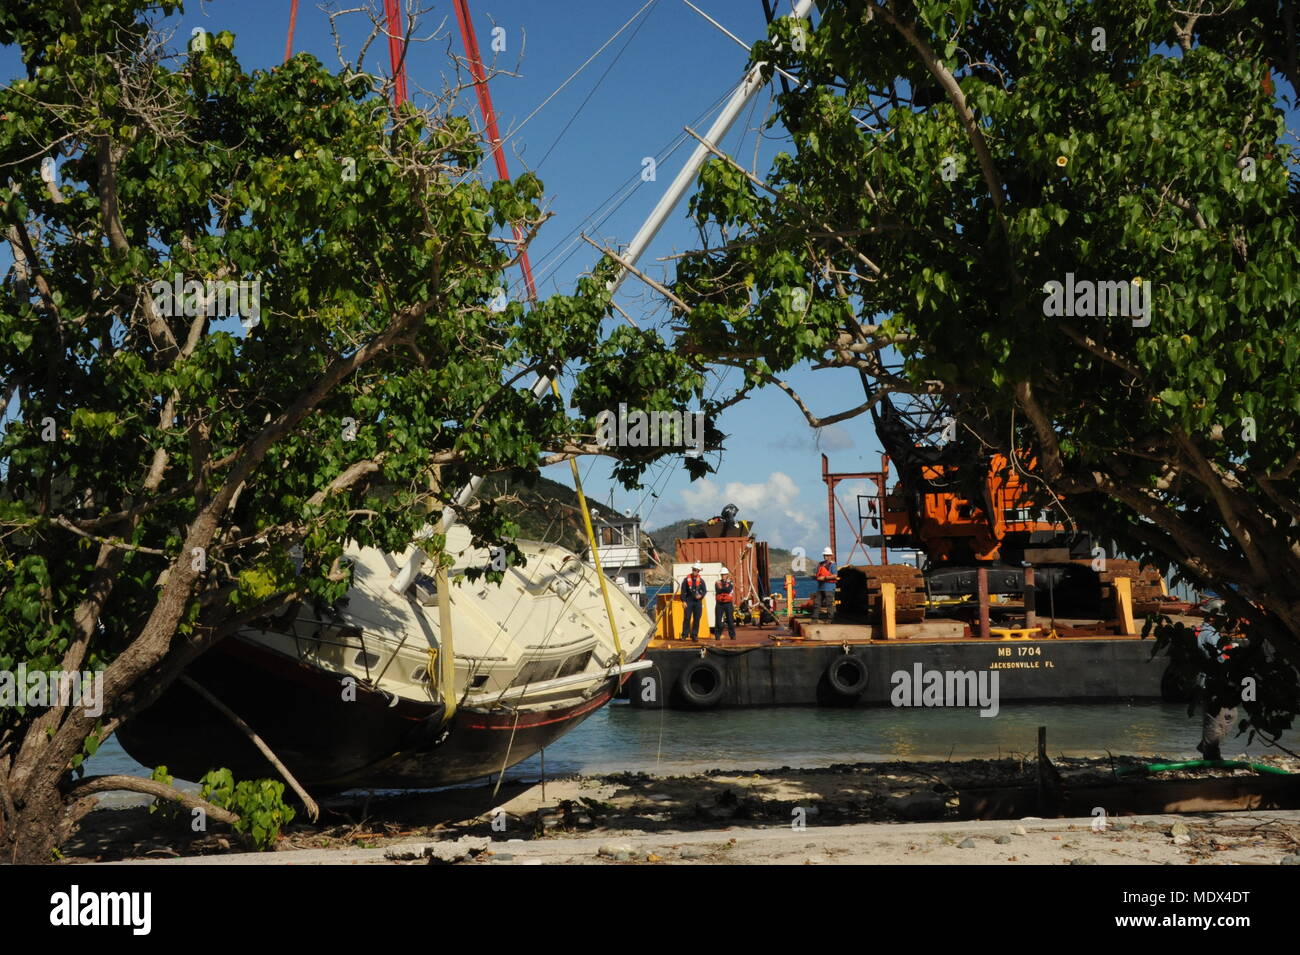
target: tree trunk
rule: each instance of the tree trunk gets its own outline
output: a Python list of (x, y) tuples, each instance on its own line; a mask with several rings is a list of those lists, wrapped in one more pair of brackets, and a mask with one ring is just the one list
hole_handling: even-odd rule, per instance
[(0, 861), (16, 864), (48, 864), (53, 861), (62, 819), (66, 808), (61, 792), (56, 789), (47, 789), (35, 793), (18, 805), (16, 816), (4, 820), (3, 833), (0, 833)]

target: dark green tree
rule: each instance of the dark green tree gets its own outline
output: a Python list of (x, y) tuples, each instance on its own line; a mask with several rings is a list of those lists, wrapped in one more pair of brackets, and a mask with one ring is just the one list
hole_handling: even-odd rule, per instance
[[(793, 141), (761, 178), (721, 156), (704, 169), (694, 207), (708, 246), (681, 260), (675, 284), (686, 346), (703, 358), (745, 369), (743, 391), (774, 384), (792, 394), (813, 426), (864, 415), (891, 393), (927, 394), (956, 414), (963, 442), (1028, 459), (1076, 526), (1196, 583), (1228, 593), (1230, 614), (1247, 619), (1254, 645), (1243, 666), (1257, 678), (1257, 699), (1246, 703), (1255, 727), (1272, 736), (1288, 726), (1298, 704), (1295, 666), (1300, 663), (1300, 248), (1296, 138), (1285, 126), (1298, 90), (1295, 3), (1054, 0), (1024, 4), (827, 0), (816, 23), (779, 21), (752, 55), (795, 75), (775, 117)], [(821, 368), (857, 370), (868, 386), (862, 398), (818, 414), (786, 383), (782, 373), (809, 360)], [(1162, 626), (1161, 639), (1186, 644), (1191, 632)], [(1062, 300), (1075, 279), (1097, 286)]]

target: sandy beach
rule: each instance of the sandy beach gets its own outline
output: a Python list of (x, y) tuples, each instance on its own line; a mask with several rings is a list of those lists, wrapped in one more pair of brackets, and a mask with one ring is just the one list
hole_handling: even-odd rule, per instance
[[(1216, 814), (1192, 820), (1179, 816), (1135, 816), (1104, 832), (1093, 831), (1087, 818), (1048, 821), (878, 824), (766, 828), (730, 827), (684, 833), (606, 832), (528, 840), (492, 841), (485, 837), (464, 836), (439, 840), (397, 840), (385, 848), (289, 849), (270, 853), (239, 853), (160, 860), (135, 860), (135, 864), (230, 865), (404, 865), (438, 863), (480, 865), (592, 864), (597, 865), (710, 864), (845, 865), (1035, 865), (1300, 864), (1300, 812), (1283, 812)], [(1189, 830), (1186, 845), (1171, 834), (1180, 823)]]
[[(228, 830), (194, 833), (150, 814), (143, 802), (91, 812), (65, 850), (66, 863), (277, 864), (763, 864), (1274, 864), (1300, 861), (1300, 810), (1038, 819), (973, 820), (956, 818), (961, 790), (1026, 783), (1035, 771), (1032, 761), (1013, 759), (872, 763), (809, 769), (722, 770), (679, 776), (632, 774), (564, 777), (541, 782), (507, 783), (494, 795), (490, 784), (433, 793), (379, 794), (353, 793), (322, 800), (322, 819), (313, 825), (300, 815), (287, 829), (275, 852), (249, 853)], [(1109, 759), (1059, 759), (1054, 762), (1068, 785), (1111, 779), (1115, 768), (1146, 765), (1150, 758), (1116, 757)], [(1296, 760), (1271, 756), (1262, 761), (1292, 771), (1300, 770)], [(1253, 775), (1249, 770), (1220, 770), (1215, 775)]]

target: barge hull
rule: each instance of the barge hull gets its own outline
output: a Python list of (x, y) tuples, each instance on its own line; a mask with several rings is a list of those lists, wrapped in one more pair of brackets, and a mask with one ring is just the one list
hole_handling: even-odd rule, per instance
[[(889, 706), (900, 672), (914, 679), (917, 671), (970, 672), (996, 674), (998, 702), (1091, 701), (1170, 698), (1164, 657), (1152, 659), (1153, 641), (1128, 637), (1031, 641), (907, 641), (824, 645), (740, 646), (710, 640), (684, 646), (650, 648), (645, 655), (655, 666), (632, 675), (627, 687), (629, 703), (638, 707), (703, 708), (805, 705)], [(865, 687), (855, 688), (856, 664), (838, 664), (838, 687), (831, 671), (845, 656), (854, 657), (865, 671)], [(710, 690), (710, 680), (720, 679), (720, 692)]]

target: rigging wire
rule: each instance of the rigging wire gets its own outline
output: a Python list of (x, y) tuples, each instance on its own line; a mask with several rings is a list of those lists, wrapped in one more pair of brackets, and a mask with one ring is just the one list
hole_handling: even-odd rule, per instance
[[(659, 0), (649, 0), (612, 36), (545, 100), (537, 107), (514, 129), (502, 139), (493, 138), (494, 154), (498, 154), (504, 143), (514, 137), (535, 116), (578, 76), (634, 22), (638, 20), (648, 10), (656, 5)], [(648, 17), (641, 19), (632, 35), (628, 38), (579, 106), (552, 143), (542, 159), (543, 164), (568, 131), (582, 111), (644, 25)], [(639, 175), (635, 174), (629, 178), (633, 188), (597, 220), (597, 224), (602, 223), (619, 210), (635, 190)], [(292, 1), (289, 31), (286, 43), (286, 60), (291, 53), (294, 27), (296, 22), (297, 0)], [(666, 159), (674, 153), (686, 139), (686, 135), (679, 135), (666, 151), (662, 158)], [(398, 87), (398, 97), (402, 99), (405, 76), (401, 74), (405, 71), (395, 70)], [(600, 211), (600, 206), (585, 219), (565, 238), (570, 238)], [(550, 267), (549, 272), (557, 270), (573, 255), (571, 250), (564, 258), (557, 261)], [(662, 470), (660, 490), (673, 472), (665, 465)], [(653, 512), (659, 500), (658, 494), (654, 493), (655, 481), (652, 481), (648, 493), (655, 497), (655, 503), (651, 505), (650, 514)], [(730, 91), (716, 103), (708, 108), (702, 116), (712, 112), (724, 100), (730, 95)], [(625, 183), (611, 195), (611, 199), (627, 188)], [(554, 625), (543, 641), (543, 647), (555, 631)], [(482, 167), (482, 160), (476, 167), (467, 174), (466, 178)], [(391, 46), (400, 41), (394, 36), (389, 36)], [(588, 474), (594, 469), (595, 458), (588, 465)], [(718, 384), (714, 390), (714, 395), (721, 384), (723, 377), (719, 376)], [(546, 532), (548, 534), (556, 519), (554, 517)], [(750, 117), (751, 121), (756, 104), (751, 109)], [(397, 656), (395, 650), (389, 662)], [(569, 243), (576, 248), (576, 240)], [(501, 779), (499, 775), (497, 783), (499, 789)], [(553, 249), (564, 243), (564, 238)], [(518, 712), (516, 711), (516, 727), (518, 722)], [(530, 615), (536, 609), (535, 605), (530, 611)], [(512, 728), (511, 741), (513, 741), (514, 732)], [(644, 504), (644, 493), (640, 501)], [(516, 607), (521, 597), (516, 599)], [(609, 204), (608, 198), (603, 206)], [(573, 592), (577, 593), (576, 585)], [(497, 636), (501, 633), (499, 628)]]
[[(498, 140), (493, 136), (495, 149), (499, 150), (505, 141), (511, 138), (522, 129), (525, 124), (542, 108), (553, 99), (558, 92), (568, 85), (589, 63), (613, 42), (627, 27), (632, 22), (648, 9), (655, 4), (658, 0), (649, 0), (629, 21), (594, 54), (572, 75), (559, 88), (538, 107), (517, 127), (503, 139)], [(609, 65), (570, 119), (552, 143), (543, 157), (542, 162), (545, 162), (556, 146), (566, 133), (591, 98), (630, 44), (646, 21), (642, 20), (637, 29), (628, 39), (613, 60)], [(632, 190), (628, 191), (617, 203), (600, 217), (599, 222), (605, 221), (617, 211), (627, 200), (635, 190), (636, 186), (636, 181), (639, 176), (628, 177), (633, 186)], [(547, 275), (559, 269), (572, 256), (573, 252), (569, 251), (564, 257), (553, 262), (546, 270)], [(571, 237), (577, 232), (581, 230), (584, 224), (592, 219), (592, 217), (600, 212), (600, 206), (596, 211), (589, 215), (580, 223), (578, 227), (571, 231), (566, 238), (570, 239), (569, 245), (576, 247), (576, 242), (572, 241)], [(676, 151), (685, 140), (685, 135), (679, 135), (668, 150), (666, 158)], [(749, 119), (746, 124), (747, 128), (746, 132), (741, 139), (742, 145), (748, 132), (748, 128), (752, 123), (753, 116), (758, 104), (755, 102), (751, 107)], [(556, 626), (553, 626), (543, 640), (541, 645), (544, 647), (554, 632)], [(723, 381), (723, 376), (719, 376), (713, 392), (714, 396), (720, 388)], [(494, 635), (493, 645), (503, 631), (505, 627), (499, 627), (496, 635)], [(627, 188), (625, 183), (611, 195), (616, 196)], [(663, 476), (666, 484), (666, 479), (672, 472), (665, 468)], [(717, 103), (705, 111), (705, 115), (717, 108)], [(651, 514), (657, 505), (659, 498), (655, 493), (655, 504), (651, 508)], [(594, 458), (588, 468), (588, 474), (592, 469), (595, 463)], [(517, 607), (519, 601), (522, 597), (522, 592), (516, 600), (514, 605)], [(530, 607), (528, 616), (531, 616), (536, 607)], [(530, 286), (529, 290), (531, 294), (531, 283), (525, 280), (525, 284)], [(565, 241), (563, 238), (558, 245), (562, 245)], [(723, 97), (724, 99), (730, 96), (730, 92)], [(500, 783), (500, 776), (498, 779), (498, 788)], [(606, 200), (605, 206), (611, 200)], [(564, 601), (566, 607), (569, 601)], [(614, 638), (617, 640), (617, 631)], [(654, 487), (653, 481), (650, 487)], [(573, 593), (576, 594), (576, 586)], [(644, 494), (641, 500), (644, 501)], [(513, 614), (507, 614), (508, 617)], [(491, 645), (488, 646), (490, 651)]]
[[(634, 22), (648, 9), (657, 4), (660, 0), (648, 0), (645, 4), (592, 54), (558, 87), (501, 140), (496, 145), (500, 148), (512, 139), (544, 108), (578, 76)], [(477, 172), (485, 160), (481, 160), (474, 168), (468, 171), (461, 181), (461, 183)]]
[[(467, 0), (454, 0), (454, 7), (478, 101), (479, 109), (499, 180), (508, 182), (511, 178), (500, 135), (496, 114)], [(529, 253), (524, 241), (525, 233), (521, 223), (511, 222), (511, 229), (518, 248), (517, 259), (530, 302), (536, 298)]]
[[(589, 228), (598, 228), (621, 208), (640, 186), (640, 172), (635, 172), (623, 181), (609, 196), (567, 233), (550, 246), (540, 257), (539, 261), (546, 264), (538, 266), (538, 274), (548, 277), (564, 265), (572, 256), (574, 251), (583, 244), (579, 234)], [(656, 155), (656, 165), (665, 162), (692, 137), (682, 131)], [(736, 84), (725, 92), (706, 108), (693, 120), (691, 125), (697, 125), (723, 105), (740, 85)], [(517, 282), (511, 285), (511, 292), (517, 291)], [(606, 210), (611, 202), (616, 203)], [(551, 258), (560, 255), (564, 258)]]
[[(639, 516), (648, 495), (655, 500), (642, 518), (642, 522), (647, 522), (653, 514), (661, 499), (661, 492), (676, 470), (670, 466), (670, 459), (664, 459), (658, 464), (659, 472), (651, 481), (648, 488), (644, 491), (637, 503), (636, 512)], [(640, 175), (633, 175), (630, 180), (634, 187), (616, 205), (597, 220), (597, 224), (605, 220), (622, 206), (635, 190), (635, 184)], [(539, 278), (556, 270), (572, 255), (572, 251), (565, 258), (550, 265), (539, 267)], [(672, 155), (688, 137), (685, 132), (677, 137), (671, 146), (666, 149), (665, 159)], [(702, 117), (713, 111), (732, 94), (730, 90), (703, 111)], [(710, 396), (710, 400), (716, 397), (724, 382), (725, 375), (719, 374)], [(581, 230), (584, 223), (590, 220), (600, 212), (600, 205), (590, 214), (575, 229), (570, 232), (571, 236)], [(489, 652), (504, 631), (499, 626), (485, 654)], [(594, 469), (597, 460), (594, 456), (587, 466), (586, 480)], [(555, 631), (555, 624), (549, 630), (541, 645), (544, 648)], [(558, 517), (558, 513), (551, 521), (544, 533), (544, 537), (548, 536)], [(507, 620), (512, 616), (522, 597), (522, 592), (507, 615)], [(523, 622), (525, 626), (536, 609), (536, 602), (530, 608), (527, 616)], [(611, 198), (627, 187), (627, 182), (611, 195)], [(750, 118), (751, 122), (757, 104), (751, 108)], [(602, 205), (606, 205), (611, 200), (607, 199)], [(569, 601), (565, 601), (566, 608)]]
[[(504, 139), (500, 135), (488, 85), (467, 0), (455, 0), (455, 9), (478, 99), (479, 107), (500, 180), (509, 180), (509, 173), (503, 150)], [(592, 556), (611, 629), (614, 645), (621, 665), (625, 659), (613, 608), (608, 595), (608, 583), (600, 569), (596, 541), (585, 499), (583, 495), (577, 461), (570, 458), (578, 499), (589, 540)], [(519, 263), (529, 302), (536, 303), (536, 292), (527, 249), (520, 247)], [(447, 617), (449, 594), (441, 594), (443, 615)], [(519, 224), (512, 224), (516, 241), (522, 240), (523, 232)], [(612, 43), (618, 34), (614, 35), (587, 63)], [(500, 621), (494, 642), (504, 630), (504, 621)], [(560, 390), (552, 378), (551, 389), (558, 396)], [(658, 0), (647, 0), (647, 4), (637, 15), (654, 4)], [(392, 8), (399, 0), (386, 0), (386, 4)], [(514, 130), (507, 139), (519, 132), (526, 121)], [(441, 586), (447, 587), (445, 575), (440, 575)], [(465, 693), (467, 699), (470, 686), (467, 682)], [(442, 621), (444, 627), (450, 623), (448, 619)], [(441, 635), (450, 641), (450, 633)], [(388, 19), (394, 19), (391, 8)], [(544, 102), (529, 118), (542, 108)], [(454, 688), (449, 685), (448, 693)], [(585, 68), (585, 62), (578, 72)], [(535, 606), (529, 610), (530, 616)], [(481, 161), (475, 168), (481, 167)]]
[[(497, 622), (497, 627), (491, 641), (483, 652), (483, 658), (488, 657), (505, 630), (505, 624), (510, 621), (523, 599), (525, 591), (521, 591), (503, 619)], [(568, 606), (568, 598), (562, 601), (560, 614), (548, 630), (539, 647), (544, 649)], [(529, 610), (522, 621), (515, 625), (519, 628), (525, 628), (540, 605), (540, 601), (530, 601)], [(550, 545), (546, 538), (559, 519), (559, 512), (557, 509), (543, 534), (541, 543)], [(470, 678), (478, 673), (480, 664), (476, 663), (470, 668)], [(588, 478), (596, 462), (594, 457), (588, 464)], [(571, 595), (576, 595), (578, 589), (575, 585)], [(502, 694), (513, 686), (502, 689)], [(559, 546), (558, 538), (554, 545)], [(522, 575), (522, 569), (518, 572)]]
[[(555, 633), (571, 602), (578, 594), (578, 585), (574, 584), (570, 593), (563, 601), (555, 622), (551, 626), (536, 649), (544, 650)], [(523, 597), (522, 591), (507, 614), (505, 619), (498, 624), (497, 630), (487, 648), (483, 653), (483, 657), (487, 657), (504, 631), (504, 623), (509, 620)], [(532, 601), (522, 623), (517, 624), (518, 627), (525, 627), (540, 605), (540, 601)], [(598, 459), (593, 457), (588, 464), (586, 477), (589, 477)], [(665, 484), (667, 477), (673, 473), (666, 465), (665, 460), (662, 474)], [(514, 689), (514, 685), (503, 688), (497, 702), (500, 703), (500, 698), (507, 690)], [(547, 534), (558, 518), (558, 513), (548, 527)], [(659, 499), (655, 494), (656, 504), (651, 506), (651, 514)], [(525, 689), (533, 682), (522, 684)], [(477, 664), (471, 668), (472, 672), (476, 672)], [(534, 658), (539, 654), (533, 653)], [(465, 694), (468, 695), (468, 687)]]
[(613, 69), (646, 23), (649, 22), (649, 14), (640, 21), (635, 29), (617, 52), (613, 58), (551, 144), (539, 162), (533, 167), (535, 171), (539, 171), (553, 151)]
[(520, 711), (516, 708), (515, 713), (515, 718), (505, 755), (502, 768), (498, 775), (497, 780), (492, 795), (492, 800), (495, 801), (506, 770), (509, 764), (509, 758), (518, 724), (520, 715)]

